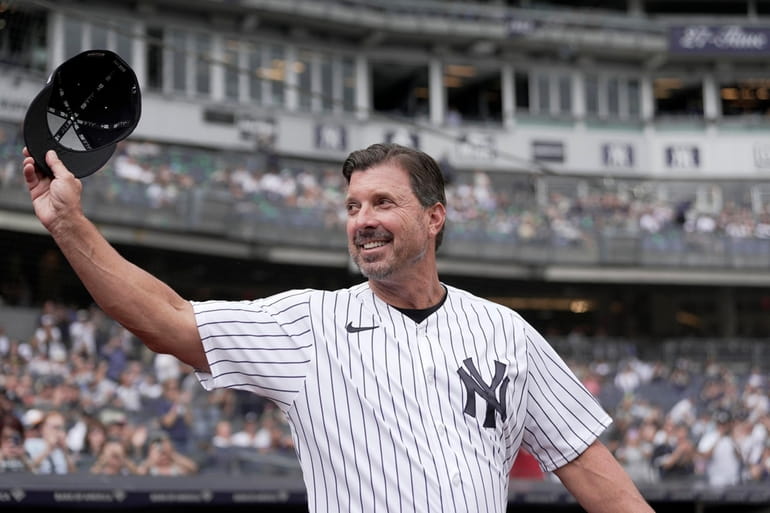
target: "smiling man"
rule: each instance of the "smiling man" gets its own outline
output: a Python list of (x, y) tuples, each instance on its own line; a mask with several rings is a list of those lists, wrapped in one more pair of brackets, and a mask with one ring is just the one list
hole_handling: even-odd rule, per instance
[(538, 332), (513, 311), (439, 281), (435, 253), (441, 242), (446, 216), (443, 178), (435, 161), (423, 152), (392, 144), (378, 144), (352, 153), (342, 166), (348, 185), (346, 198), (348, 250), (368, 281), (338, 291), (294, 290), (251, 301), (187, 301), (162, 282), (122, 258), (83, 215), (80, 200), (81, 184), (51, 151), (45, 158), (54, 178), (42, 174), (28, 156), (22, 167), (36, 213), (102, 309), (138, 336), (153, 351), (172, 354), (196, 368), (203, 388), (240, 388), (271, 399), (287, 416), (304, 477), (311, 511), (503, 512), (507, 510), (509, 473), (520, 447), (525, 447), (545, 471), (553, 471), (588, 512), (652, 512), (627, 475), (597, 438), (612, 421)]
[(436, 267), (436, 251), (441, 239), (446, 218), (445, 199), (442, 175), (436, 163), (426, 155), (410, 151), (399, 152), (401, 147), (379, 145), (351, 154), (343, 165), (343, 174), (348, 182), (346, 203), (349, 250), (352, 258), (364, 276), (368, 278), (373, 291), (392, 306), (408, 308), (426, 308), (439, 302), (445, 291), (439, 282)]

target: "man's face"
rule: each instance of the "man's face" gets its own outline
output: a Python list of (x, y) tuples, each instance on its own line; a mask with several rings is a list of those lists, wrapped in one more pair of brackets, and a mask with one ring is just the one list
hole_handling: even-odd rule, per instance
[(49, 415), (45, 420), (42, 426), (41, 431), (43, 437), (50, 444), (54, 445), (63, 441), (66, 435), (64, 418), (59, 415)]
[(421, 205), (412, 191), (408, 173), (393, 163), (384, 163), (363, 171), (356, 171), (351, 176), (346, 201), (348, 242), (350, 255), (365, 277), (377, 280), (387, 279), (417, 263), (432, 249), (433, 242), (429, 232), (429, 213)]

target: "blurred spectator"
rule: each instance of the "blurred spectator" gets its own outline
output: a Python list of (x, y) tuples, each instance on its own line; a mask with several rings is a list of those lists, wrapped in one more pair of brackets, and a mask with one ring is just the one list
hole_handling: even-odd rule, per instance
[(96, 327), (89, 311), (85, 309), (79, 309), (76, 314), (76, 319), (70, 324), (69, 332), (71, 341), (72, 353), (86, 357), (91, 357), (97, 355), (96, 342)]
[(669, 412), (668, 416), (671, 422), (675, 425), (691, 425), (695, 422), (696, 414), (695, 405), (691, 397), (688, 395), (676, 402)]
[(174, 206), (179, 194), (179, 190), (175, 182), (175, 178), (173, 173), (168, 166), (164, 166), (158, 172), (157, 176), (153, 182), (147, 187), (146, 194), (151, 208), (157, 209)]
[(653, 447), (647, 440), (643, 440), (638, 429), (629, 429), (626, 433), (624, 441), (622, 445), (615, 453), (618, 460), (631, 478), (637, 483), (647, 483), (656, 481), (656, 477), (651, 462)]
[(85, 432), (83, 438), (82, 449), (79, 451), (77, 459), (77, 466), (80, 471), (88, 471), (96, 461), (107, 439), (107, 434), (105, 426), (98, 420), (93, 418), (83, 419), (82, 424), (85, 428)]
[(741, 482), (751, 478), (751, 469), (755, 466), (761, 463), (761, 459), (768, 436), (766, 427), (760, 422), (751, 421), (748, 412), (742, 412), (736, 420), (732, 435), (736, 449), (742, 464), (742, 469)]
[(749, 478), (756, 481), (770, 482), (770, 437), (765, 442), (762, 453), (758, 461), (753, 464), (749, 467)]
[(0, 473), (5, 472), (31, 472), (32, 468), (30, 462), (29, 457), (25, 449), (25, 445), (24, 428), (21, 421), (17, 417), (11, 413), (0, 414)]
[(268, 432), (270, 440), (267, 450), (289, 452), (294, 453), (294, 446), (287, 420), (285, 415), (272, 403), (267, 403), (261, 417), (262, 423), (262, 429)]
[(94, 464), (90, 468), (90, 472), (94, 474), (111, 475), (124, 475), (139, 474), (139, 469), (127, 455), (124, 447), (121, 441), (115, 440), (107, 440), (103, 445), (98, 457)]
[(634, 368), (632, 364), (629, 362), (624, 365), (621, 371), (616, 374), (614, 382), (617, 387), (626, 394), (632, 393), (641, 383), (641, 378)]
[(190, 406), (190, 399), (189, 394), (181, 392), (179, 384), (176, 379), (168, 379), (162, 383), (163, 389), (163, 394), (157, 403), (157, 409), (160, 420), (160, 425), (169, 437), (173, 444), (176, 450), (183, 451), (189, 450), (190, 434), (190, 429), (193, 419), (193, 412)]
[(139, 385), (142, 372), (141, 365), (138, 361), (130, 361), (120, 375), (119, 382), (115, 392), (115, 397), (113, 401), (113, 405), (123, 410), (129, 414), (135, 417), (139, 414), (142, 406), (142, 395)]
[(41, 434), (40, 428), (45, 415), (42, 411), (35, 408), (26, 410), (21, 420), (26, 430), (25, 434), (27, 439), (34, 438), (39, 438)]
[(53, 314), (45, 314), (41, 316), (40, 325), (33, 335), (31, 342), (32, 352), (32, 357), (42, 360), (49, 360), (59, 362), (66, 360), (67, 350), (63, 340), (61, 330), (55, 323), (56, 319)]
[(81, 389), (81, 395), (84, 409), (91, 412), (97, 412), (109, 404), (112, 400), (118, 385), (106, 376), (109, 366), (108, 362), (104, 360), (100, 360), (96, 365), (93, 373), (90, 378)]
[(72, 455), (66, 444), (66, 420), (64, 415), (57, 411), (49, 411), (44, 417), (41, 424), (39, 437), (29, 438), (25, 441), (25, 446), (30, 458), (31, 466), (36, 473), (43, 474), (65, 474), (74, 472), (76, 468)]
[(181, 376), (181, 362), (172, 355), (157, 353), (154, 357), (154, 372), (158, 382), (163, 384), (169, 380), (179, 380)]
[(698, 455), (705, 463), (705, 475), (709, 486), (721, 487), (738, 484), (741, 476), (741, 460), (737, 449), (731, 435), (735, 423), (730, 411), (722, 410), (716, 413), (714, 417), (714, 428), (702, 437), (697, 447)]
[(198, 472), (198, 466), (194, 461), (176, 450), (171, 440), (165, 432), (161, 432), (151, 437), (149, 445), (147, 458), (142, 462), (138, 468), (138, 473), (156, 476), (178, 476), (194, 474)]
[(139, 381), (137, 389), (138, 388), (140, 395), (140, 399), (143, 404), (153, 402), (161, 397), (163, 393), (162, 385), (158, 381), (156, 375), (152, 373), (145, 373)]
[(126, 413), (120, 409), (112, 406), (104, 409), (100, 412), (100, 420), (105, 428), (105, 435), (106, 439), (121, 440), (126, 442), (130, 435), (129, 425)]
[(0, 358), (6, 358), (11, 350), (11, 341), (9, 337), (6, 333), (4, 326), (0, 325)]
[(248, 412), (244, 418), (243, 428), (239, 431), (233, 434), (231, 438), (232, 445), (239, 447), (251, 448), (261, 450), (268, 449), (271, 445), (271, 434), (269, 430), (261, 425), (259, 415), (255, 412)]
[(239, 463), (238, 452), (241, 450), (232, 443), (232, 426), (230, 420), (222, 419), (216, 423), (214, 432), (209, 449), (209, 457), (206, 466), (206, 470), (209, 470), (228, 473), (239, 473), (241, 469)]
[(224, 419), (217, 422), (212, 440), (212, 446), (219, 448), (228, 448), (233, 445), (232, 438), (232, 426), (230, 421)]
[(150, 430), (147, 425), (141, 424), (131, 425), (129, 430), (124, 434), (127, 441), (124, 445), (127, 449), (128, 456), (136, 463), (141, 461), (146, 455), (145, 451), (150, 434)]
[(124, 344), (123, 338), (120, 333), (115, 333), (108, 341), (106, 345), (102, 348), (100, 356), (107, 361), (106, 377), (115, 384), (120, 381), (122, 372), (124, 371), (127, 365), (128, 356)]
[(669, 431), (665, 433), (665, 437), (655, 448), (653, 456), (653, 462), (662, 481), (679, 480), (689, 480), (695, 476), (695, 457), (696, 453), (695, 446), (691, 440), (689, 431), (686, 425), (671, 423)]
[(754, 368), (748, 378), (745, 387), (743, 398), (743, 407), (748, 411), (748, 420), (753, 423), (758, 421), (770, 412), (770, 398), (764, 388), (764, 378), (758, 369)]

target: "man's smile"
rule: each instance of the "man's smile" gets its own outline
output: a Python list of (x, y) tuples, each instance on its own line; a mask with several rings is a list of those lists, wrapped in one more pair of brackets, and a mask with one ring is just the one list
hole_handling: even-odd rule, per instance
[(381, 247), (387, 244), (387, 241), (370, 241), (359, 245), (359, 247), (365, 250), (369, 250)]

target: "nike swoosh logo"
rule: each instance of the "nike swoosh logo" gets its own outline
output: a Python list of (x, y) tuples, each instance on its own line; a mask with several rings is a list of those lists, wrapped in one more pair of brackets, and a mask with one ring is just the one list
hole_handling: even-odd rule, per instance
[(377, 329), (380, 325), (368, 326), (353, 326), (351, 321), (345, 327), (348, 333), (357, 333), (365, 331)]

